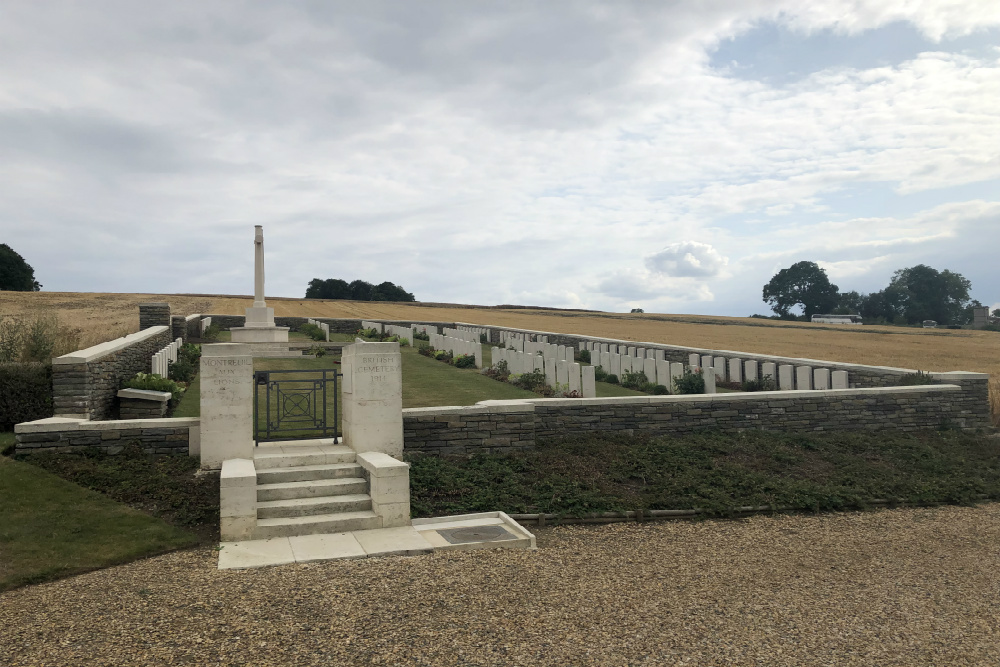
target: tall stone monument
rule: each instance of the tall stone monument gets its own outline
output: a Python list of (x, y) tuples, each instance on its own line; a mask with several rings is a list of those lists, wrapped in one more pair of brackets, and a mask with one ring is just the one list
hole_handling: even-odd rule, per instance
[(300, 352), (289, 352), (287, 347), (289, 327), (276, 327), (274, 320), (274, 309), (267, 307), (264, 294), (265, 275), (264, 268), (263, 234), (262, 226), (258, 225), (255, 228), (255, 285), (253, 306), (245, 309), (246, 318), (244, 327), (231, 327), (231, 340), (235, 343), (248, 343), (254, 356), (300, 356)]

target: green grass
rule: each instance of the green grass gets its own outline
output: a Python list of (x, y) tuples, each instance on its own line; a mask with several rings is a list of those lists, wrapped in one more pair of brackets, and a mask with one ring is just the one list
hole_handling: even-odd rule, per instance
[[(422, 356), (412, 347), (402, 348), (403, 396), (403, 408), (451, 405), (472, 405), (481, 400), (500, 400), (526, 398), (538, 398), (537, 394), (489, 378), (480, 374), (478, 369), (458, 369), (446, 363)], [(489, 354), (488, 346), (484, 354)]]
[(11, 431), (12, 432), (0, 432), (0, 453), (4, 452), (7, 449), (15, 445), (15, 433)]
[(196, 375), (182, 395), (170, 416), (179, 418), (184, 417), (196, 417), (200, 416), (200, 375)]
[(193, 533), (116, 502), (94, 491), (88, 490), (32, 465), (0, 456), (0, 590), (104, 567), (196, 544), (199, 540)]
[(777, 505), (812, 511), (862, 508), (874, 498), (916, 503), (971, 503), (983, 496), (1000, 499), (1000, 465), (995, 438), (957, 432), (906, 434), (886, 432), (809, 435), (765, 433), (723, 434), (712, 432), (698, 435), (644, 439), (594, 437), (566, 443), (544, 443), (534, 450), (508, 455), (478, 455), (468, 459), (406, 454), (411, 464), (411, 501), (414, 517), (495, 510), (511, 513), (550, 513), (569, 516), (605, 511), (700, 508), (721, 516), (736, 506)]

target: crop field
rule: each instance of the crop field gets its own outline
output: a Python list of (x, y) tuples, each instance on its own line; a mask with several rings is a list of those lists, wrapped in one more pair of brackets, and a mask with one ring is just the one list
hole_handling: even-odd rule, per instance
[[(1000, 415), (1000, 333), (968, 330), (931, 330), (897, 327), (825, 325), (755, 319), (672, 314), (624, 314), (517, 308), (493, 308), (445, 304), (365, 302), (272, 298), (267, 301), (279, 316), (328, 317), (453, 321), (612, 337), (625, 340), (642, 341), (933, 371), (967, 370), (992, 374), (994, 414)], [(74, 331), (81, 348), (138, 330), (138, 303), (150, 301), (169, 301), (174, 315), (197, 313), (240, 314), (253, 303), (251, 296), (20, 292), (0, 292), (0, 315), (27, 316), (34, 314), (56, 315), (61, 325)]]

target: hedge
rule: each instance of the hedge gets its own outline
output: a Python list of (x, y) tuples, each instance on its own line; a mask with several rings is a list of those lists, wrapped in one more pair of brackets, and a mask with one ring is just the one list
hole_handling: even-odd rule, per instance
[(14, 424), (53, 416), (52, 393), (52, 368), (50, 363), (31, 362), (29, 363), (10, 363), (0, 364), (0, 431), (11, 431)]

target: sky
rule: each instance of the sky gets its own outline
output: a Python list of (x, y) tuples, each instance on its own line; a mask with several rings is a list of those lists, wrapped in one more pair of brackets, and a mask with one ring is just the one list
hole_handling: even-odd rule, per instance
[(886, 286), (895, 270), (920, 264), (959, 272), (972, 281), (972, 297), (1000, 309), (1000, 4), (994, 0), (895, 0), (635, 2), (432, 2), (61, 2), (5, 2), (0, 19), (0, 238), (26, 258), (46, 291), (252, 294), (254, 225), (264, 226), (268, 296), (301, 297), (312, 278), (395, 282), (425, 301), (732, 315), (768, 313), (761, 289), (776, 272), (800, 260), (816, 261), (842, 290), (875, 291)]

